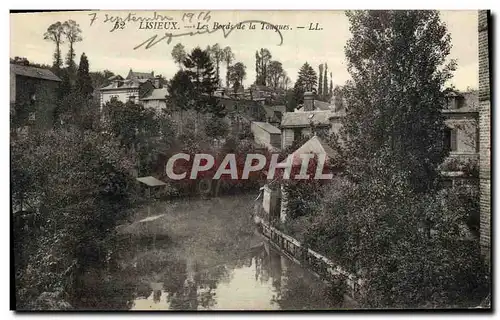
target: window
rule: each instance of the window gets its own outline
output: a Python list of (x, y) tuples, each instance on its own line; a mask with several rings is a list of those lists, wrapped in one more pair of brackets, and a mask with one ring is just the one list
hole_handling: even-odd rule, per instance
[(302, 139), (302, 128), (294, 128), (294, 141), (297, 141)]
[(454, 152), (452, 151), (457, 151), (457, 129), (455, 128), (446, 128), (444, 134), (444, 144), (447, 151)]
[(451, 110), (456, 109), (457, 109), (457, 97), (455, 96), (450, 96), (446, 98), (447, 102), (447, 109)]

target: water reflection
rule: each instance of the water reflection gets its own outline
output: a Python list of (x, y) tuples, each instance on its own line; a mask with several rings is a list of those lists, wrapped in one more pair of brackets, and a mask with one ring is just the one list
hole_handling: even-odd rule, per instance
[(239, 216), (234, 214), (252, 199), (242, 198), (224, 198), (211, 202), (178, 204), (175, 211), (170, 206), (164, 219), (155, 223), (159, 230), (168, 230), (168, 236), (123, 240), (116, 243), (114, 262), (105, 268), (88, 271), (78, 277), (77, 290), (71, 302), (76, 309), (93, 310), (266, 310), (328, 309), (344, 307), (342, 296), (337, 289), (326, 285), (276, 251), (261, 237), (254, 233), (250, 215), (243, 212)]
[(257, 250), (253, 250), (246, 256), (235, 262), (208, 268), (197, 262), (187, 260), (172, 262), (164, 273), (161, 288), (158, 288), (158, 283), (150, 283), (151, 288), (148, 295), (138, 296), (133, 302), (132, 310), (274, 310), (323, 309), (338, 308), (342, 306), (342, 298), (334, 295), (328, 286), (324, 284), (264, 243)]

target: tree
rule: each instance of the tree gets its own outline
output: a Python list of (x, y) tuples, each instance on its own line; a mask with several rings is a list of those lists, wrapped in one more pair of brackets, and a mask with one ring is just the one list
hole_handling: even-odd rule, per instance
[(85, 53), (82, 53), (80, 60), (79, 67), (77, 73), (77, 77), (76, 86), (78, 91), (85, 97), (90, 97), (93, 93), (94, 89), (92, 85), (92, 80), (89, 73), (89, 63)]
[(295, 83), (293, 90), (293, 97), (287, 105), (289, 112), (296, 108), (299, 104), (303, 103), (303, 97), (305, 92), (312, 92), (316, 91), (316, 87), (318, 82), (318, 79), (316, 73), (312, 67), (306, 62), (300, 69), (299, 72), (297, 81)]
[(12, 58), (14, 59), (10, 58), (10, 63), (13, 64), (21, 65), (26, 66), (30, 66), (45, 69), (50, 69), (53, 67), (52, 66), (44, 64), (40, 64), (31, 62), (25, 57), (14, 56), (16, 57)]
[(186, 54), (185, 48), (181, 43), (177, 43), (173, 48), (171, 54), (173, 58), (175, 63), (179, 64), (179, 68), (182, 68), (183, 63), (186, 58), (187, 55)]
[(328, 95), (328, 84), (329, 86), (328, 77), (328, 66), (325, 62), (325, 66), (323, 80), (323, 86), (322, 90), (321, 99), (323, 99), (325, 101), (329, 98)]
[(342, 88), (337, 85), (333, 91), (334, 103), (335, 109), (338, 110), (342, 110), (345, 108), (344, 99), (344, 95), (342, 89)]
[[(246, 67), (242, 62), (238, 62), (229, 67), (229, 76), (230, 84), (233, 84), (233, 88), (234, 88), (236, 92), (241, 85), (242, 87), (243, 81), (246, 77)], [(238, 84), (238, 86), (235, 85)]]
[(291, 81), (289, 77), (286, 72), (287, 71), (284, 71), (283, 76), (281, 82), (281, 87), (286, 90), (288, 90), (288, 87)]
[(206, 50), (201, 50), (198, 46), (187, 56), (184, 62), (184, 65), (189, 76), (194, 86), (195, 91), (202, 94), (212, 95), (217, 88), (217, 80), (215, 74), (214, 67), (209, 54)]
[(63, 290), (63, 296), (75, 289), (75, 284), (70, 274), (84, 271), (84, 267), (97, 262), (104, 263), (104, 255), (95, 255), (96, 252), (105, 250), (103, 245), (119, 220), (125, 217), (132, 188), (127, 189), (127, 185), (132, 186), (133, 178), (130, 173), (131, 166), (125, 154), (118, 144), (105, 133), (75, 130), (71, 127), (21, 136), (17, 139), (11, 141), (13, 203), (22, 198), (31, 213), (13, 212), (16, 221), (14, 245), (15, 249), (16, 285), (16, 303), (18, 308), (41, 310), (40, 306), (33, 305), (42, 293), (55, 292)]
[(181, 110), (194, 109), (198, 112), (204, 113), (209, 112), (220, 115), (223, 110), (223, 106), (219, 104), (213, 94), (217, 88), (217, 82), (213, 65), (208, 52), (197, 47), (188, 55), (184, 61), (185, 70), (178, 71), (167, 87), (169, 92), (171, 102)]
[(15, 59), (10, 58), (10, 63), (20, 65), (29, 66), (30, 64), (30, 63), (26, 57), (21, 57), (17, 56), (13, 58)]
[(54, 23), (49, 26), (47, 30), (44, 34), (44, 39), (50, 41), (54, 42), (56, 46), (54, 54), (53, 65), (54, 69), (60, 69), (62, 66), (62, 61), (60, 45), (65, 42), (62, 38), (64, 32), (64, 28), (62, 23), (58, 21), (58, 22)]
[(300, 69), (299, 72), (297, 82), (296, 80), (297, 85), (304, 89), (306, 91), (316, 91), (316, 90), (318, 79), (317, 75), (313, 68), (306, 62)]
[(92, 86), (97, 89), (107, 85), (109, 84), (109, 80), (108, 79), (113, 76), (114, 76), (114, 73), (108, 70), (103, 70), (105, 71), (101, 71), (91, 72), (89, 73), (92, 81)]
[(318, 95), (321, 97), (323, 94), (323, 64), (320, 64), (319, 67), (319, 76), (318, 91)]
[(213, 62), (215, 63), (216, 69), (216, 77), (219, 85), (220, 83), (220, 62), (221, 62), (225, 60), (225, 52), (220, 47), (217, 43), (212, 46), (208, 46), (207, 49)]
[(343, 133), (346, 143), (346, 149), (353, 163), (351, 174), (360, 176), (371, 171), (371, 164), (374, 156), (382, 151), (389, 152), (387, 159), (393, 163), (397, 163), (399, 170), (410, 173), (409, 179), (415, 191), (420, 192), (430, 191), (436, 182), (437, 167), (445, 157), (445, 151), (443, 143), (444, 122), (441, 110), (444, 100), (443, 87), (445, 82), (451, 78), (456, 62), (445, 63), (451, 47), (450, 36), (436, 11), (364, 11), (362, 12), (349, 12), (348, 16), (354, 37), (347, 42), (346, 53), (349, 71), (353, 80), (343, 88), (349, 108), (343, 123)]
[(278, 61), (270, 61), (266, 71), (267, 73), (267, 79), (266, 83), (270, 86), (274, 88), (278, 88), (280, 83), (280, 80), (285, 77), (285, 74), (283, 68), (282, 63)]
[(205, 129), (205, 133), (206, 133), (208, 137), (217, 139), (218, 138), (224, 137), (228, 134), (229, 130), (229, 126), (225, 120), (221, 118), (216, 116), (212, 116), (210, 120), (206, 123)]
[(229, 67), (230, 65), (233, 61), (235, 57), (234, 53), (233, 53), (231, 48), (228, 46), (226, 46), (223, 50), (223, 59), (226, 63), (226, 87), (229, 87)]
[(269, 50), (261, 47), (260, 51), (256, 51), (256, 84), (265, 86), (266, 85), (266, 81), (268, 78), (267, 68), (272, 56)]
[(331, 71), (330, 73), (330, 79), (329, 94), (330, 98), (332, 97), (333, 93), (333, 77)]
[(485, 270), (482, 265), (477, 248), (478, 241), (464, 241), (463, 229), (472, 214), (460, 200), (455, 189), (439, 189), (437, 168), (446, 154), (443, 144), (444, 121), (441, 112), (444, 101), (443, 87), (454, 68), (454, 62), (446, 63), (451, 47), (450, 36), (437, 11), (358, 11), (347, 13), (352, 35), (346, 46), (347, 66), (353, 80), (343, 87), (348, 106), (340, 135), (342, 143), (338, 147), (344, 170), (342, 181), (324, 193), (330, 198), (324, 205), (324, 213), (313, 220), (306, 243), (335, 258), (342, 266), (363, 278), (366, 295), (363, 303), (365, 307), (424, 308), (478, 305), (474, 300), (483, 287)]
[(73, 20), (69, 20), (64, 22), (63, 27), (63, 31), (69, 45), (69, 49), (66, 60), (66, 64), (71, 71), (77, 68), (74, 61), (75, 56), (74, 45), (77, 41), (78, 42), (82, 41), (81, 32), (80, 26)]
[(186, 110), (194, 108), (195, 98), (196, 94), (194, 86), (188, 73), (183, 70), (179, 70), (174, 76), (171, 80), (167, 86), (169, 103), (173, 106), (175, 110)]

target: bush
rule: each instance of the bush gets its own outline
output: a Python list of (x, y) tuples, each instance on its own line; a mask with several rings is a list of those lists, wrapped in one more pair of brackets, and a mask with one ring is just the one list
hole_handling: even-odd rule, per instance
[(61, 292), (70, 293), (73, 287), (71, 274), (76, 270), (89, 264), (101, 262), (104, 256), (99, 254), (103, 241), (118, 221), (127, 215), (130, 194), (134, 191), (132, 187), (131, 164), (127, 159), (127, 154), (119, 147), (119, 143), (107, 135), (90, 131), (82, 131), (72, 128), (63, 129), (21, 137), (12, 143), (12, 186), (14, 201), (19, 207), (32, 206), (34, 218), (24, 219), (26, 223), (18, 223), (14, 232), (17, 302), (19, 308), (26, 308), (44, 292)]
[(479, 300), (486, 291), (485, 270), (480, 258), (478, 240), (468, 234), (466, 225), (474, 206), (465, 206), (459, 191), (454, 189), (447, 189), (428, 195), (416, 194), (411, 191), (404, 174), (396, 174), (384, 182), (378, 179), (374, 179), (357, 184), (352, 184), (346, 181), (330, 185), (324, 205), (324, 213), (315, 218), (305, 236), (305, 243), (328, 256), (352, 273), (357, 274), (366, 280), (364, 307), (416, 308), (449, 307), (470, 307), (479, 304)]

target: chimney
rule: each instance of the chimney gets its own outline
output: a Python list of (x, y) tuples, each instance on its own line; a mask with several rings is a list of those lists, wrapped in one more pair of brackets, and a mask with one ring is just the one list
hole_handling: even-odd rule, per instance
[(153, 82), (154, 86), (156, 89), (160, 89), (161, 88), (161, 84), (160, 77), (159, 78), (158, 76), (154, 78)]
[(304, 95), (303, 111), (313, 111), (314, 109), (314, 94), (311, 92), (305, 92)]

